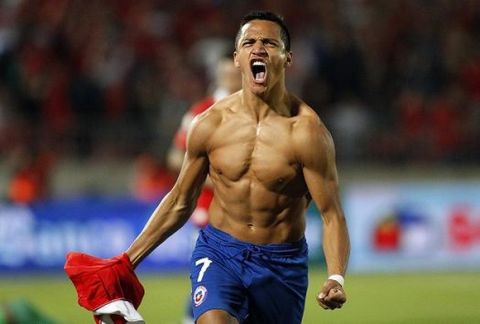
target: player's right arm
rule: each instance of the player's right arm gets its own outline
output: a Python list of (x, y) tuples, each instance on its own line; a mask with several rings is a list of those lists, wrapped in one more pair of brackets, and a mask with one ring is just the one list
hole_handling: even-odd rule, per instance
[(188, 135), (186, 153), (180, 173), (174, 186), (170, 192), (164, 197), (150, 217), (144, 228), (131, 245), (126, 252), (130, 259), (134, 268), (159, 245), (180, 228), (183, 226), (190, 216), (195, 206), (196, 201), (201, 191), (202, 186), (208, 173), (208, 163), (207, 150), (208, 140), (216, 128), (216, 124), (219, 119), (216, 113), (209, 112), (198, 116), (194, 121)]

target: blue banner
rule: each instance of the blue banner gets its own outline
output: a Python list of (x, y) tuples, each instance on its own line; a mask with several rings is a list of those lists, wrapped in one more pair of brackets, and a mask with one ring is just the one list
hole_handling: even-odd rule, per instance
[[(156, 207), (156, 203), (146, 203), (129, 198), (123, 199), (115, 198), (83, 198), (68, 200), (42, 202), (30, 206), (0, 205), (0, 272), (62, 271), (66, 253), (70, 251), (80, 251), (100, 257), (107, 258), (117, 255), (125, 251), (139, 233)], [(195, 226), (189, 222), (160, 246), (142, 262), (138, 270), (151, 271), (173, 271), (181, 269), (187, 269), (198, 231)], [(320, 220), (312, 208), (308, 214), (316, 216), (307, 218), (307, 239), (309, 243), (311, 256), (317, 259), (320, 242)]]
[[(142, 229), (156, 205), (129, 199), (105, 199), (81, 199), (65, 201), (54, 201), (35, 204), (31, 206), (0, 205), (0, 271), (6, 272), (49, 270), (62, 270), (65, 259), (65, 254), (70, 251), (79, 251), (106, 258), (122, 253), (127, 248)], [(148, 258), (141, 264), (141, 269), (156, 270), (170, 270), (180, 267), (186, 267), (192, 248), (196, 229), (188, 223), (160, 247)]]

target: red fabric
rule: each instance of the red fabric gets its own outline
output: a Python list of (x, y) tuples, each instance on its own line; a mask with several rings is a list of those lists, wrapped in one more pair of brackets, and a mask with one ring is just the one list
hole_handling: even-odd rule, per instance
[(208, 214), (209, 207), (213, 198), (213, 192), (209, 187), (204, 187), (197, 201), (197, 204), (195, 209), (191, 216), (190, 220), (196, 227), (201, 228), (205, 227), (208, 223), (209, 219)]
[[(68, 276), (76, 288), (78, 296), (78, 304), (90, 311), (93, 311), (110, 302), (116, 300), (123, 299), (131, 302), (136, 309), (138, 308), (144, 295), (144, 289), (136, 275), (127, 254), (123, 254), (110, 259), (102, 259), (87, 254), (75, 252), (67, 253), (66, 262), (64, 268)], [(124, 320), (115, 315), (115, 323), (124, 323)]]
[(213, 198), (213, 190), (207, 187), (204, 187), (197, 201), (197, 208), (203, 208), (207, 210), (208, 210), (211, 202)]

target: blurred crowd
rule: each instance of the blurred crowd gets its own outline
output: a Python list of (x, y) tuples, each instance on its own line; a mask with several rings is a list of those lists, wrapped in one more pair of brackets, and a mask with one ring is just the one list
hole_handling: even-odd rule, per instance
[[(123, 159), (152, 156), (162, 165), (174, 134), (185, 111), (209, 91), (212, 66), (224, 50), (232, 49), (241, 16), (253, 9), (267, 9), (282, 14), (290, 28), (294, 63), (287, 75), (289, 89), (316, 109), (333, 134), (339, 162), (367, 163), (374, 162), (401, 164), (405, 163), (474, 164), (480, 159), (480, 65), (480, 1), (472, 0), (309, 0), (305, 1), (245, 0), (91, 0), (39, 0), (33, 1), (5, 0), (0, 2), (0, 160), (15, 166), (18, 171), (20, 189), (24, 178), (44, 181), (53, 165), (64, 159), (96, 160)], [(33, 188), (34, 195), (42, 190)]]

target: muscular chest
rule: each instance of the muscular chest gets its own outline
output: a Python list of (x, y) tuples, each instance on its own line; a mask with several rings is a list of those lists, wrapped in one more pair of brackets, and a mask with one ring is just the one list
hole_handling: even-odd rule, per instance
[(298, 178), (299, 170), (291, 141), (291, 123), (276, 120), (257, 123), (246, 121), (231, 121), (226, 123), (219, 128), (212, 140), (212, 148), (209, 154), (210, 163), (214, 173), (228, 181), (238, 181), (242, 179), (251, 180), (259, 182), (269, 189), (278, 189)]

